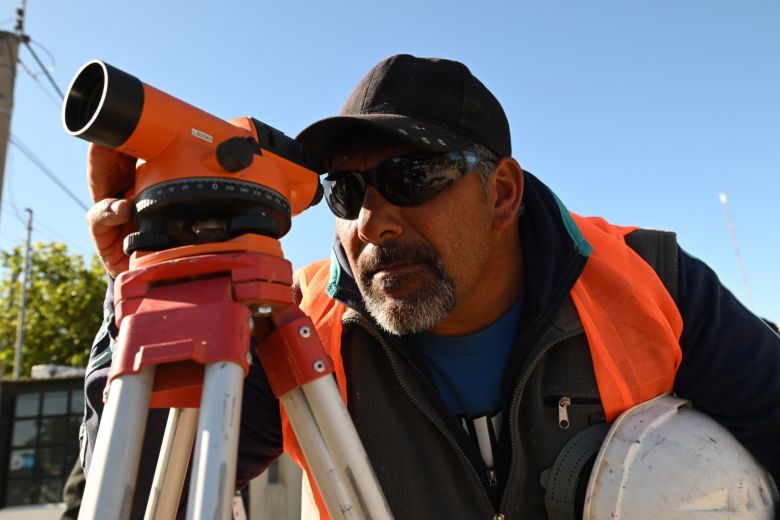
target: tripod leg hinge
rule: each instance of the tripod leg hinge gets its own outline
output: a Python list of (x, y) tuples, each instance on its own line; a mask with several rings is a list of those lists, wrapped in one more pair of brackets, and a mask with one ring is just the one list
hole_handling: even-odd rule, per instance
[(135, 313), (125, 317), (119, 334), (117, 350), (114, 354), (109, 375), (109, 383), (119, 375), (140, 372), (144, 366), (158, 365), (150, 407), (195, 407), (199, 406), (203, 374), (203, 366), (218, 362), (231, 362), (240, 366), (245, 375), (248, 371), (247, 355), (251, 332), (249, 324), (251, 313), (247, 306), (232, 299), (230, 277), (204, 279), (176, 285), (152, 287)]
[(331, 360), (324, 349), (311, 320), (308, 316), (303, 316), (275, 329), (273, 333), (263, 340), (258, 349), (259, 356), (274, 394), (279, 397), (314, 380), (334, 372), (334, 368)]

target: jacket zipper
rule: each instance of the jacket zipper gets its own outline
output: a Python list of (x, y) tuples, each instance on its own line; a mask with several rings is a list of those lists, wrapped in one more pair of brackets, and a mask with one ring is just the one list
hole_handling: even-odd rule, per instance
[[(508, 417), (509, 423), (508, 427), (511, 447), (509, 470), (505, 484), (507, 485), (511, 482), (516, 470), (514, 462), (517, 457), (517, 446), (515, 441), (516, 431), (515, 425), (519, 415), (519, 401), (523, 393), (526, 384), (536, 366), (544, 355), (555, 345), (578, 335), (583, 331), (577, 330), (555, 340), (546, 345), (537, 351), (522, 373), (515, 388), (510, 404)], [(558, 287), (562, 288), (555, 298), (550, 299), (553, 303), (545, 314), (538, 317), (539, 323), (544, 324), (549, 322), (553, 313), (560, 305), (581, 273), (587, 258), (575, 256), (581, 253), (575, 253), (564, 269), (560, 279)], [(501, 499), (500, 509), (507, 510), (508, 494), (505, 490)], [(536, 330), (542, 330), (541, 326)], [(534, 341), (539, 340), (538, 336)]]
[(496, 487), (498, 484), (497, 474), (495, 470), (490, 468), (487, 472), (488, 482), (490, 487)]
[[(515, 426), (519, 412), (519, 401), (523, 393), (526, 384), (537, 364), (552, 347), (562, 342), (581, 334), (580, 330), (556, 339), (543, 347), (536, 353), (522, 374), (517, 384), (510, 404), (509, 413), (509, 431), (511, 447), (511, 455), (509, 468), (509, 472), (506, 483), (511, 482), (516, 470), (514, 462), (517, 456), (517, 446), (514, 440), (516, 435)], [(501, 502), (501, 510), (507, 510), (507, 493), (504, 493)]]
[(571, 398), (567, 396), (564, 396), (559, 399), (558, 404), (558, 424), (561, 429), (568, 429), (569, 425), (568, 407), (570, 406), (572, 402)]
[[(446, 425), (441, 423), (435, 415), (429, 413), (416, 398), (401, 377), (398, 365), (392, 353), (389, 349), (393, 348), (387, 344), (384, 338), (373, 324), (358, 314), (357, 316), (344, 320), (344, 324), (354, 324), (360, 326), (378, 340), (390, 361), (393, 371), (402, 388), (410, 400), (426, 418), (435, 425), (466, 463), (472, 476), (477, 482), (482, 495), (492, 515), (492, 520), (504, 520), (504, 514), (496, 512), (488, 493), (476, 468), (450, 431)], [(497, 486), (497, 479), (494, 471), (488, 470), (488, 481), (492, 472)]]
[(599, 404), (601, 403), (600, 399), (585, 397), (575, 397), (564, 395), (559, 396), (553, 396), (545, 397), (543, 402), (545, 406), (554, 407), (558, 407), (558, 424), (561, 429), (568, 429), (570, 425), (569, 414), (570, 407), (580, 405), (586, 405)]

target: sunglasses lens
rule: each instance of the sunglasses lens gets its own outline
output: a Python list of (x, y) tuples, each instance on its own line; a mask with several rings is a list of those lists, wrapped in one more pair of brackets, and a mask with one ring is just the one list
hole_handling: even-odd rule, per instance
[(405, 206), (419, 204), (433, 197), (448, 187), (467, 171), (460, 156), (451, 153), (430, 157), (401, 158), (386, 163), (390, 171), (381, 173), (378, 177), (379, 190), (386, 199), (396, 205)]
[(365, 185), (357, 175), (353, 173), (345, 173), (327, 177), (323, 180), (324, 194), (327, 203), (333, 214), (342, 219), (355, 219), (359, 213), (365, 193)]
[(350, 172), (334, 173), (325, 178), (323, 182), (327, 204), (336, 216), (345, 219), (356, 219), (362, 206), (367, 184), (375, 187), (388, 202), (398, 206), (407, 206), (416, 205), (426, 201), (441, 192), (452, 184), (459, 178), (474, 169), (479, 162), (479, 157), (471, 151), (465, 150), (443, 154), (395, 158), (385, 161), (372, 170), (364, 173)]

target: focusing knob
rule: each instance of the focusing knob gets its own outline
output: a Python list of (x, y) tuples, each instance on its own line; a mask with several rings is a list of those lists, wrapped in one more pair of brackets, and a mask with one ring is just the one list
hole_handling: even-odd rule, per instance
[(231, 173), (236, 173), (251, 165), (254, 157), (255, 153), (259, 151), (259, 146), (252, 140), (245, 138), (236, 136), (228, 139), (218, 145), (216, 151), (217, 162), (227, 171)]

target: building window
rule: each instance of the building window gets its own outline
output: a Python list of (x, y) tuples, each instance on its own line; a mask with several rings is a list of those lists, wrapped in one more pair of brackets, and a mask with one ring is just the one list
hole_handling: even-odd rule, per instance
[(72, 390), (57, 390), (21, 393), (16, 396), (14, 409), (6, 488), (5, 506), (60, 502), (64, 485), (78, 455), (78, 432), (84, 407), (83, 392), (80, 388)]

